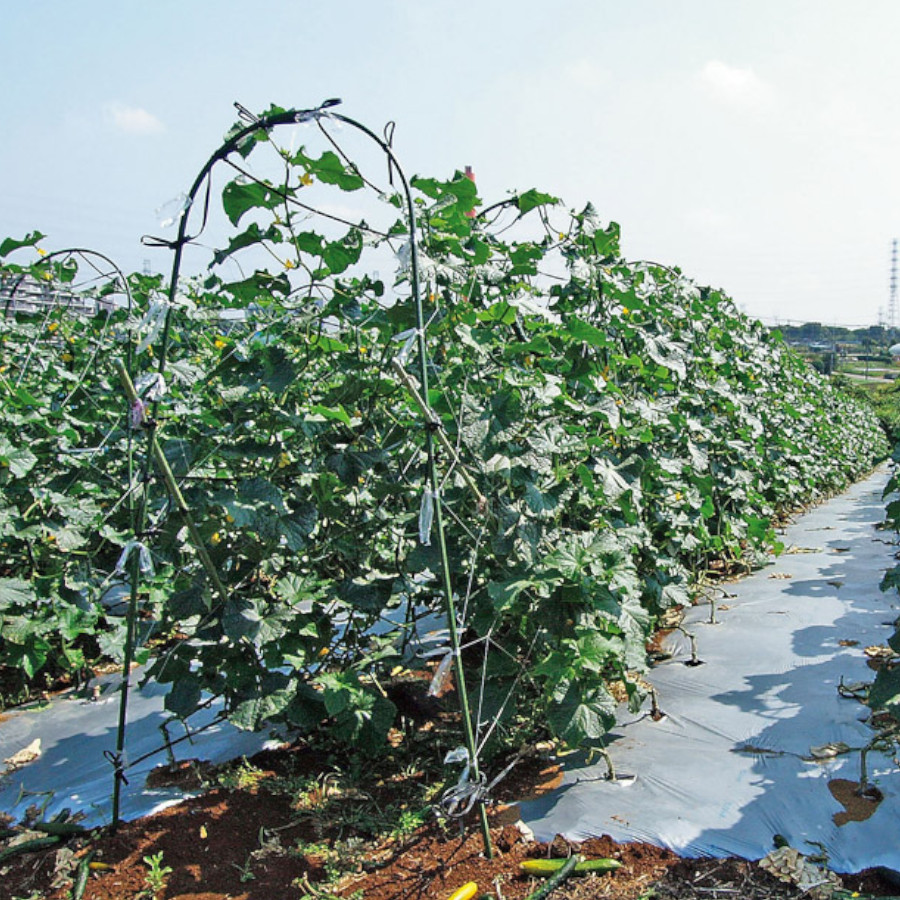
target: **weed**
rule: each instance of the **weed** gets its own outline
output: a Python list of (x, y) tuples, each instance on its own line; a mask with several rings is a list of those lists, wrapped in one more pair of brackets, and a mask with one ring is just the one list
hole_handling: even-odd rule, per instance
[(148, 867), (148, 871), (144, 879), (150, 894), (154, 899), (165, 886), (167, 876), (173, 872), (171, 867), (163, 865), (163, 852), (159, 851), (158, 853), (143, 857), (143, 861)]
[(219, 784), (224, 788), (230, 790), (251, 790), (256, 788), (268, 777), (266, 773), (248, 761), (245, 756), (238, 764), (223, 771), (218, 777)]
[(429, 807), (419, 809), (413, 809), (405, 808), (401, 809), (394, 819), (394, 825), (389, 834), (395, 838), (402, 838), (411, 834), (424, 825), (427, 820), (429, 813)]

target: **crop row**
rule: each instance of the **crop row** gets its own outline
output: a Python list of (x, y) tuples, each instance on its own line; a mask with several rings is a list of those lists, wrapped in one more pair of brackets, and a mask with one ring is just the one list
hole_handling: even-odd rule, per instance
[[(647, 641), (668, 607), (687, 604), (724, 568), (753, 564), (779, 547), (774, 526), (781, 514), (839, 490), (886, 454), (886, 441), (871, 408), (841, 393), (788, 350), (779, 336), (741, 314), (722, 291), (695, 286), (678, 271), (621, 257), (618, 225), (601, 223), (592, 208), (568, 214), (553, 197), (529, 190), (474, 215), (480, 204), (470, 178), (413, 180), (426, 331), (421, 340), (411, 295), (410, 224), (393, 192), (383, 191), (391, 221), (377, 231), (361, 220), (310, 229), (311, 190), (364, 193), (371, 182), (341, 154), (280, 148), (263, 128), (239, 156), (274, 151), (281, 168), (278, 182), (244, 174), (224, 185), (222, 211), (230, 233), (203, 278), (182, 282), (168, 304), (159, 276), (129, 276), (133, 306), (76, 318), (61, 307), (0, 319), (0, 668), (8, 696), (124, 653), (124, 604), (137, 584), (138, 638), (149, 677), (171, 685), (167, 707), (185, 717), (210, 693), (223, 697), (233, 721), (248, 729), (279, 719), (306, 730), (326, 721), (339, 737), (377, 747), (396, 718), (390, 674), (453, 663), (440, 633), (426, 638), (446, 600), (436, 514), (441, 516), (466, 663), (480, 670), (471, 689), (481, 742), (492, 746), (547, 729), (571, 745), (599, 743), (614, 721), (619, 685), (634, 705), (642, 702)], [(5, 243), (4, 284), (26, 275), (56, 283), (73, 272), (52, 261), (20, 262), (38, 238)], [(179, 484), (188, 516), (163, 484), (151, 448), (157, 444)], [(124, 362), (145, 403), (129, 405), (114, 366)], [(438, 430), (448, 441), (438, 443), (439, 491), (430, 486), (428, 448)], [(421, 344), (429, 382), (424, 411), (414, 397)], [(369, 259), (399, 258), (397, 278), (385, 285)], [(243, 255), (254, 274), (230, 281), (224, 274)]]

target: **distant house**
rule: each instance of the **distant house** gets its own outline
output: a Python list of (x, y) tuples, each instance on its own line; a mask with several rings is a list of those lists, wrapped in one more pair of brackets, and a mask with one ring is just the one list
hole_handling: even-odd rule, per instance
[(28, 274), (0, 276), (0, 307), (5, 315), (42, 313), (51, 308), (63, 307), (74, 315), (94, 315), (101, 311), (110, 311), (116, 306), (111, 299), (99, 299), (86, 295), (67, 290), (52, 282), (43, 282)]

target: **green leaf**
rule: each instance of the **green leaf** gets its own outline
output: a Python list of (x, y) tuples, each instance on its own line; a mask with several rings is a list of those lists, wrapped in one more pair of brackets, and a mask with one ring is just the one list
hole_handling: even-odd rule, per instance
[(275, 190), (271, 185), (255, 182), (243, 183), (236, 181), (232, 181), (225, 186), (222, 193), (222, 200), (224, 211), (233, 225), (238, 225), (243, 215), (251, 209), (258, 208), (272, 210), (285, 202), (283, 189)]
[(28, 447), (15, 447), (6, 436), (0, 434), (0, 467), (8, 467), (11, 474), (18, 478), (24, 478), (34, 467), (38, 463), (38, 458)]
[(875, 680), (868, 693), (868, 704), (873, 710), (886, 709), (900, 717), (900, 669), (896, 668), (891, 669), (883, 668), (878, 671)]
[(118, 663), (123, 661), (124, 657), (124, 650), (127, 633), (127, 629), (124, 622), (116, 622), (109, 630), (100, 632), (97, 636), (97, 640), (102, 654)]
[(325, 151), (318, 159), (306, 155), (302, 149), (295, 154), (292, 161), (296, 165), (302, 165), (309, 174), (326, 184), (334, 185), (345, 191), (354, 191), (364, 187), (365, 182), (353, 164), (345, 164), (336, 153), (330, 150)]
[(597, 632), (589, 632), (579, 637), (577, 644), (577, 658), (572, 661), (575, 667), (598, 673), (602, 672), (608, 663), (623, 658), (623, 641), (617, 637), (609, 637)]
[(514, 247), (509, 253), (509, 257), (513, 265), (510, 271), (510, 275), (536, 275), (538, 271), (537, 262), (543, 258), (544, 252), (541, 247), (531, 243), (525, 243)]
[(885, 592), (891, 589), (900, 591), (900, 566), (895, 566), (887, 570), (880, 583), (880, 590)]
[(354, 743), (365, 753), (377, 753), (383, 746), (389, 730), (396, 716), (396, 708), (392, 702), (369, 691), (361, 691), (353, 696), (353, 704), (348, 706), (337, 716), (334, 727), (335, 736), (347, 743)]
[(48, 523), (47, 528), (48, 535), (53, 538), (56, 545), (61, 551), (66, 552), (77, 549), (88, 543), (88, 536), (83, 532), (75, 528), (65, 526), (59, 527)]
[(283, 347), (276, 345), (267, 345), (262, 352), (263, 366), (262, 379), (266, 386), (275, 394), (280, 394), (288, 388), (295, 380), (297, 376), (296, 366)]
[(330, 337), (323, 333), (313, 335), (310, 341), (310, 346), (327, 353), (344, 352), (350, 349), (349, 345), (338, 339)]
[(320, 684), (324, 689), (321, 695), (323, 699), (327, 715), (332, 716), (338, 715), (348, 708), (352, 703), (355, 695), (361, 692), (358, 677), (353, 673), (328, 673), (318, 679)]
[(599, 348), (604, 348), (610, 346), (611, 342), (609, 336), (604, 332), (592, 325), (573, 316), (565, 322), (565, 328), (571, 336), (573, 340), (586, 343), (591, 346)]
[(326, 240), (320, 235), (313, 232), (301, 232), (291, 236), (291, 241), (298, 250), (314, 256), (320, 256)]
[(604, 259), (614, 259), (619, 256), (620, 227), (617, 223), (611, 222), (605, 231), (597, 229), (593, 236), (593, 240), (594, 248), (599, 256)]
[(545, 205), (556, 205), (560, 203), (560, 199), (549, 194), (540, 192), (535, 189), (531, 189), (516, 197), (517, 205), (520, 213), (525, 214), (537, 207)]
[(231, 598), (226, 602), (222, 616), (223, 632), (227, 637), (236, 642), (245, 639), (252, 640), (257, 634), (260, 628), (261, 618), (255, 605), (251, 600), (244, 598)]
[(287, 297), (291, 291), (291, 285), (287, 275), (283, 274), (276, 275), (260, 270), (248, 278), (240, 281), (226, 283), (221, 286), (222, 291), (231, 295), (240, 305), (244, 306), (254, 303), (264, 304), (271, 301), (275, 296)]
[(458, 211), (465, 213), (473, 209), (477, 202), (477, 189), (475, 183), (462, 173), (457, 172), (453, 180), (449, 181), (441, 181), (434, 179), (415, 176), (411, 179), (411, 185), (432, 199), (439, 200), (449, 195), (455, 198), (454, 205)]
[(287, 710), (296, 698), (297, 686), (295, 684), (286, 687), (273, 689), (267, 687), (261, 696), (252, 698), (239, 703), (229, 715), (229, 721), (236, 727), (242, 730), (251, 731), (259, 730), (268, 722), (274, 719)]
[(34, 679), (46, 662), (49, 654), (50, 646), (47, 642), (40, 638), (35, 637), (31, 639), (23, 646), (11, 650), (7, 647), (7, 654), (11, 662), (21, 668), (29, 679)]
[(279, 519), (279, 530), (285, 538), (288, 548), (294, 552), (299, 552), (307, 546), (307, 539), (315, 529), (318, 518), (316, 507), (311, 504), (307, 504), (300, 507), (288, 516), (284, 516)]
[(15, 250), (26, 247), (34, 246), (42, 240), (46, 235), (36, 230), (27, 234), (23, 240), (17, 240), (7, 237), (0, 245), (0, 258), (5, 257)]
[(245, 231), (231, 238), (226, 249), (216, 251), (213, 256), (213, 263), (218, 265), (234, 253), (253, 245), (265, 242), (276, 243), (282, 242), (283, 238), (276, 225), (272, 224), (263, 232), (257, 223), (252, 222)]
[(173, 684), (171, 689), (165, 696), (164, 705), (165, 709), (182, 719), (186, 719), (196, 711), (200, 703), (202, 694), (199, 680), (195, 675), (188, 673), (177, 679)]
[(756, 542), (761, 543), (768, 540), (773, 533), (772, 525), (769, 520), (754, 516), (745, 516), (748, 528), (748, 535)]
[(512, 605), (523, 590), (533, 589), (537, 583), (530, 579), (519, 578), (500, 582), (488, 582), (488, 593), (493, 602), (494, 608), (498, 614), (504, 612)]
[(361, 232), (357, 229), (352, 229), (342, 240), (326, 243), (321, 252), (322, 259), (332, 275), (340, 274), (359, 260), (363, 247)]
[(554, 696), (555, 703), (550, 707), (548, 715), (549, 723), (554, 732), (570, 746), (575, 747), (599, 742), (615, 722), (616, 702), (603, 687), (582, 693), (582, 687), (575, 681), (567, 685), (564, 681)]
[(367, 580), (348, 580), (341, 582), (338, 588), (338, 596), (344, 601), (356, 609), (373, 615), (381, 612), (384, 608), (393, 591), (394, 578), (371, 578)]
[(543, 492), (534, 484), (529, 482), (526, 486), (525, 491), (525, 499), (528, 509), (532, 512), (538, 515), (545, 515), (553, 512), (559, 507), (559, 499), (552, 494)]
[(0, 578), (0, 609), (13, 605), (29, 607), (34, 603), (34, 592), (31, 584), (24, 580), (13, 578)]
[(39, 620), (23, 615), (6, 616), (0, 629), (3, 640), (18, 645), (26, 645), (34, 638), (39, 625)]
[(478, 313), (478, 320), (484, 322), (494, 322), (506, 325), (511, 325), (516, 321), (518, 309), (513, 305), (506, 301), (502, 301), (491, 305), (488, 309)]

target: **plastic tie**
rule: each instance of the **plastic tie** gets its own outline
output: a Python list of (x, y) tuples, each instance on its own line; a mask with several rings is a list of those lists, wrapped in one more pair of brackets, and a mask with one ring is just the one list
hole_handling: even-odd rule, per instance
[(125, 772), (127, 765), (123, 762), (123, 755), (106, 749), (103, 754), (107, 761), (111, 763), (114, 769), (114, 778), (127, 786), (129, 782)]

